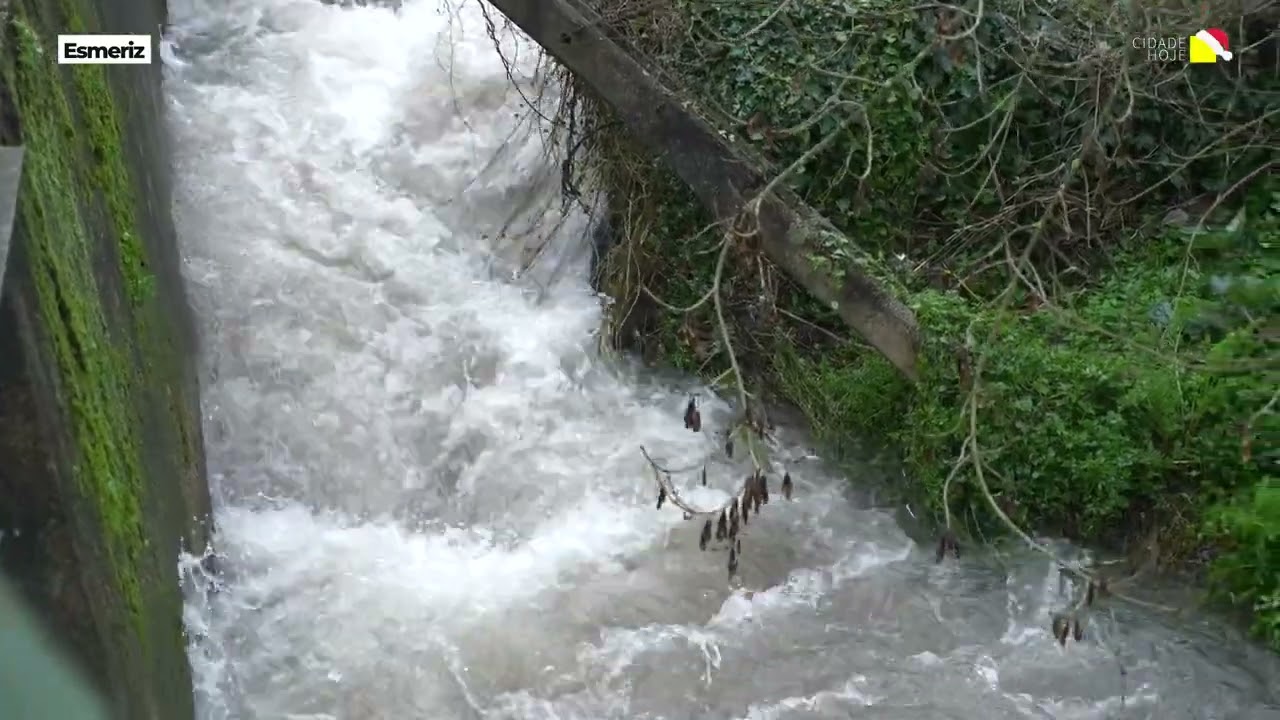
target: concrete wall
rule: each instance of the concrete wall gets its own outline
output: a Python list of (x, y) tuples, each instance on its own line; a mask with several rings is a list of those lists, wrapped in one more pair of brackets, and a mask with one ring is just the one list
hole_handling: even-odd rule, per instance
[(208, 508), (194, 360), (194, 335), (179, 273), (179, 260), (170, 212), (169, 161), (162, 111), (160, 66), (57, 66), (52, 39), (58, 32), (156, 33), (165, 20), (164, 0), (0, 0), (0, 145), (25, 144), (27, 152), (0, 314), (0, 564), (104, 698), (112, 716), (129, 720), (181, 720), (193, 716), (191, 685), (182, 632), (177, 556), (181, 548), (203, 548)]

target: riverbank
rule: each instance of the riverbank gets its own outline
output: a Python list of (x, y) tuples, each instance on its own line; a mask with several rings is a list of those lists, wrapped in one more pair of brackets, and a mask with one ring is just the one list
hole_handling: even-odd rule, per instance
[[(1080, 7), (1045, 30), (1042, 19), (990, 1), (980, 22), (959, 11), (872, 4), (854, 13), (837, 4), (797, 2), (754, 8), (697, 2), (677, 5), (600, 5), (611, 30), (659, 61), (674, 85), (768, 159), (774, 174), (808, 158), (791, 176), (791, 187), (870, 253), (893, 286), (902, 287), (926, 334), (921, 381), (911, 385), (751, 247), (734, 248), (719, 284), (732, 346), (753, 390), (769, 389), (802, 409), (830, 449), (870, 437), (900, 449), (911, 482), (901, 492), (943, 524), (979, 538), (1007, 530), (1000, 513), (1022, 527), (1124, 550), (1133, 572), (1160, 567), (1198, 570), (1215, 594), (1253, 611), (1256, 634), (1280, 649), (1280, 520), (1275, 452), (1261, 441), (1277, 434), (1277, 245), (1280, 241), (1280, 185), (1263, 183), (1275, 161), (1262, 138), (1275, 135), (1277, 83), (1262, 43), (1225, 68), (1153, 63), (1125, 43), (1128, 36), (1171, 35), (1175, 26), (1273, 27), (1275, 22), (1240, 8), (1228, 19), (1172, 13), (1158, 25), (1111, 7)], [(640, 152), (583, 89), (577, 87), (585, 174), (615, 198), (608, 217), (619, 239), (600, 267), (600, 285), (614, 299), (610, 328), (613, 344), (722, 382), (730, 370), (722, 334), (708, 304), (687, 312), (713, 286), (720, 233), (705, 231), (711, 220), (675, 178)], [(1128, 28), (1100, 38), (1095, 27)]]

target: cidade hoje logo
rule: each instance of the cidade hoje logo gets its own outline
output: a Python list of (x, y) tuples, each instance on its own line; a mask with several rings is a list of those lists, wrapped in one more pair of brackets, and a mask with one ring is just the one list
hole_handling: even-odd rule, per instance
[(1132, 46), (1135, 50), (1144, 51), (1148, 61), (1165, 63), (1169, 62), (1199, 64), (1211, 64), (1220, 61), (1229, 61), (1233, 59), (1233, 54), (1229, 49), (1228, 35), (1221, 28), (1206, 28), (1191, 36), (1183, 35), (1164, 37), (1146, 36), (1133, 37)]
[(1194, 64), (1199, 63), (1215, 63), (1220, 58), (1226, 61), (1232, 60), (1233, 54), (1228, 50), (1229, 42), (1227, 34), (1221, 28), (1206, 28), (1189, 38), (1189, 62)]
[(80, 35), (58, 35), (57, 40), (57, 63), (62, 64), (152, 64), (152, 38), (148, 35), (78, 34)]

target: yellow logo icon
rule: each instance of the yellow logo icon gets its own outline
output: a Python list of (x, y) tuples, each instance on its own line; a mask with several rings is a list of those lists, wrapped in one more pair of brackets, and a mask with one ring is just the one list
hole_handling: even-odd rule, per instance
[(1233, 55), (1228, 49), (1229, 43), (1227, 34), (1221, 28), (1206, 28), (1189, 38), (1189, 62), (1193, 64), (1202, 63), (1216, 63), (1219, 58), (1228, 61), (1232, 59)]

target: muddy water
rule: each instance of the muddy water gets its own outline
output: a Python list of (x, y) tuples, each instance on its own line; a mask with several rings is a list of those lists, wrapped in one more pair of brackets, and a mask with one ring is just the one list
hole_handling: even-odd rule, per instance
[[(309, 0), (174, 0), (166, 72), (180, 176), (178, 206), (190, 284), (205, 334), (206, 433), (215, 493), (220, 580), (205, 577), (192, 559), (186, 567), (196, 580), (186, 610), (201, 718), (259, 720), (513, 718), (892, 718), (896, 720), (1039, 718), (1277, 719), (1278, 665), (1207, 620), (1181, 621), (1122, 606), (1093, 618), (1087, 642), (1063, 651), (1048, 638), (1047, 614), (1063, 602), (1050, 564), (1035, 554), (975, 557), (938, 567), (888, 514), (852, 503), (849, 480), (813, 457), (800, 434), (783, 430), (771, 458), (799, 478), (795, 502), (773, 502), (746, 535), (739, 581), (728, 583), (723, 552), (697, 550), (697, 532), (674, 510), (656, 511), (640, 443), (674, 466), (717, 455), (714, 437), (685, 431), (678, 420), (691, 380), (652, 377), (601, 357), (595, 349), (603, 302), (588, 287), (585, 220), (558, 213), (559, 176), (490, 39), (479, 3), (406, 2), (400, 10), (337, 7)], [(535, 81), (534, 51), (510, 32), (497, 35), (526, 93)], [(742, 469), (713, 460), (711, 487), (688, 490), (694, 502), (714, 503)], [(506, 237), (546, 247), (532, 271), (513, 280), (519, 255)], [(723, 426), (727, 409), (707, 401), (706, 424)]]

